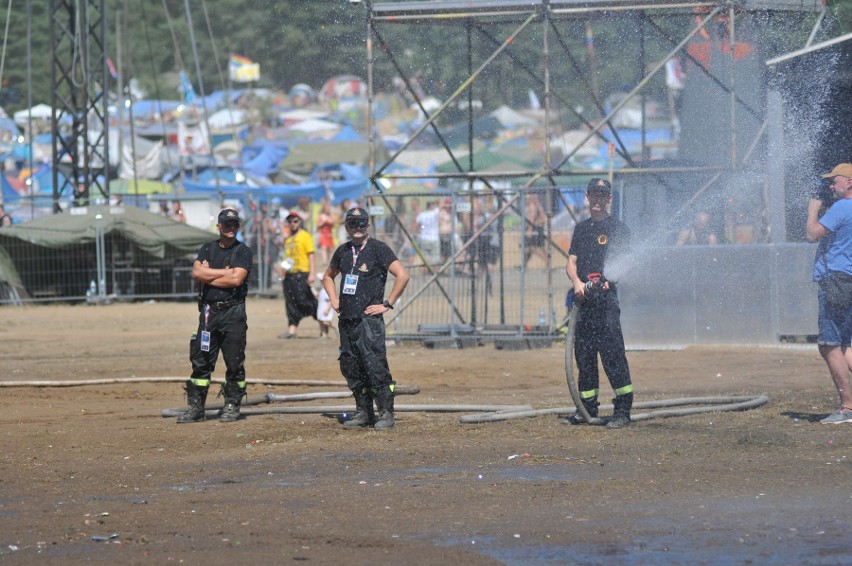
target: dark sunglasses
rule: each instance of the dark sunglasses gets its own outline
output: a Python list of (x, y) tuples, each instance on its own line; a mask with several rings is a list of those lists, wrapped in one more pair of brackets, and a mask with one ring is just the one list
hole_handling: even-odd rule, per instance
[(365, 219), (350, 219), (346, 221), (346, 226), (349, 228), (366, 228), (369, 224), (369, 220)]
[(238, 228), (240, 227), (240, 223), (235, 221), (227, 221), (223, 223), (222, 224), (223, 228)]

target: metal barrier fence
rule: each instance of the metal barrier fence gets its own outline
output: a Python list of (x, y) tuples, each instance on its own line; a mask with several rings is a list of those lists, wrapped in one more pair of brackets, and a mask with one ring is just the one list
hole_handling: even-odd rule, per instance
[[(444, 196), (427, 193), (394, 195), (386, 200), (370, 195), (366, 200), (373, 219), (372, 235), (390, 245), (411, 274), (411, 282), (394, 311), (386, 316), (389, 333), (400, 335), (551, 335), (568, 317), (564, 299), (570, 286), (564, 271), (566, 256), (578, 211), (567, 207), (545, 218), (544, 227), (523, 218), (536, 219), (538, 203), (524, 194), (473, 193)], [(673, 247), (669, 245), (643, 246), (637, 242), (629, 265), (618, 276), (626, 342), (630, 345), (713, 343), (766, 343), (789, 337), (809, 337), (816, 334), (816, 293), (809, 277), (815, 246), (801, 243)], [(155, 298), (169, 300), (192, 298), (195, 294), (191, 275), (192, 253), (151, 260), (116, 235), (106, 234), (93, 243), (60, 249), (31, 246), (26, 241), (0, 248), (0, 272), (12, 257), (21, 280), (18, 285), (0, 284), (0, 304), (54, 301), (99, 302)], [(252, 246), (256, 263), (249, 282), (251, 294), (270, 297), (281, 296), (281, 283), (275, 267), (283, 238), (282, 223), (273, 218), (245, 237)], [(333, 249), (317, 250), (316, 270), (323, 272)], [(346, 234), (335, 224), (336, 245)], [(515, 208), (505, 204), (517, 196)]]
[[(392, 317), (388, 317), (389, 331), (401, 334), (430, 333), (440, 326), (452, 332), (464, 328), (522, 334), (556, 328), (565, 318), (564, 300), (567, 284), (564, 269), (567, 247), (578, 211), (565, 209), (553, 216), (546, 215), (537, 193), (519, 194), (516, 206), (497, 214), (507, 196), (492, 192), (449, 196), (430, 193), (392, 195), (393, 209), (383, 207), (375, 196), (367, 197), (373, 220), (372, 235), (390, 245), (409, 271), (412, 281)], [(20, 286), (0, 284), (0, 303), (61, 301), (76, 302), (82, 301), (101, 302), (147, 299), (181, 299), (194, 296), (195, 290), (191, 277), (192, 253), (153, 261), (138, 254), (120, 236), (108, 234), (88, 244), (59, 249), (31, 246), (24, 241), (6, 244), (22, 281)], [(280, 277), (276, 268), (286, 232), (282, 211), (270, 210), (265, 216), (244, 224), (240, 238), (252, 247), (256, 262), (249, 280), (250, 294), (265, 296), (281, 296)], [(324, 271), (332, 251), (316, 247), (316, 271)], [(346, 237), (339, 211), (333, 231), (336, 245)], [(314, 234), (318, 214), (305, 224)], [(529, 209), (530, 222), (525, 222), (519, 211)]]

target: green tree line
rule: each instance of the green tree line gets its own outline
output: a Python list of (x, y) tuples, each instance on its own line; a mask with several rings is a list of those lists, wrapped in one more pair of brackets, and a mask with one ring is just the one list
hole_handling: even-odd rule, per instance
[[(227, 64), (230, 53), (243, 55), (260, 64), (262, 77), (257, 86), (287, 90), (297, 83), (306, 83), (317, 89), (330, 77), (347, 73), (367, 77), (366, 10), (363, 4), (352, 4), (346, 0), (191, 0), (189, 15), (184, 0), (108, 0), (104, 18), (108, 51), (126, 81), (134, 77), (151, 98), (179, 99), (179, 71), (186, 71), (197, 93), (223, 89), (227, 80)], [(560, 70), (551, 79), (562, 100), (584, 98), (595, 88), (600, 94), (638, 79), (637, 29), (645, 29), (645, 65), (664, 55), (687, 30), (692, 17), (661, 19), (655, 28), (627, 18), (594, 20), (595, 48), (598, 64), (592, 73), (593, 61), (586, 45), (584, 20), (566, 20), (555, 23), (550, 33), (551, 65)], [(468, 27), (463, 21), (447, 21), (428, 25), (379, 25), (379, 33), (389, 48), (374, 40), (374, 79), (377, 90), (388, 90), (399, 70), (407, 76), (416, 77), (425, 94), (447, 97), (516, 29), (517, 23)], [(0, 103), (8, 113), (26, 107), (28, 94), (27, 61), (32, 63), (32, 103), (49, 103), (51, 66), (49, 1), (31, 2), (31, 50), (27, 49), (27, 13), (24, 2), (13, 3), (6, 42)], [(490, 107), (526, 100), (529, 88), (541, 94), (543, 24), (537, 23), (528, 28), (503, 56), (477, 78), (473, 95)], [(829, 38), (852, 30), (852, 0), (829, 0), (830, 17), (824, 32)], [(778, 35), (787, 37), (783, 18), (778, 19)], [(659, 79), (650, 85), (652, 91), (663, 87)], [(193, 47), (189, 30), (190, 18), (195, 38)], [(807, 26), (800, 26), (803, 34), (807, 37)], [(196, 54), (201, 73), (196, 72)], [(470, 41), (471, 57), (467, 56)]]

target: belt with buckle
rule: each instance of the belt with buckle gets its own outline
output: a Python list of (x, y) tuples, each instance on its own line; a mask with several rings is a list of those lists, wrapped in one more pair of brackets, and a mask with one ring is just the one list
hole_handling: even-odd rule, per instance
[(225, 310), (231, 307), (245, 302), (245, 298), (240, 298), (227, 301), (213, 302), (207, 302), (206, 304), (210, 306), (214, 310)]

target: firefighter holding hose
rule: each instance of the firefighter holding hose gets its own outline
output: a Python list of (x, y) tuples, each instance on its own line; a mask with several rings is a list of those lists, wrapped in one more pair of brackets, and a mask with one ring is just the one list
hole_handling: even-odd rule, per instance
[[(599, 388), (598, 355), (615, 394), (613, 415), (606, 423), (607, 428), (621, 428), (629, 425), (633, 396), (633, 390), (620, 321), (620, 307), (615, 283), (604, 278), (605, 265), (628, 248), (630, 237), (627, 227), (609, 214), (608, 208), (612, 200), (611, 183), (605, 179), (595, 178), (588, 183), (586, 195), (590, 208), (590, 217), (576, 225), (569, 250), (566, 272), (573, 285), (574, 299), (579, 308), (574, 337), (574, 354), (578, 369), (578, 386), (583, 407), (591, 417), (598, 418)], [(561, 423), (575, 425), (586, 421), (578, 410), (574, 415), (561, 419)]]

